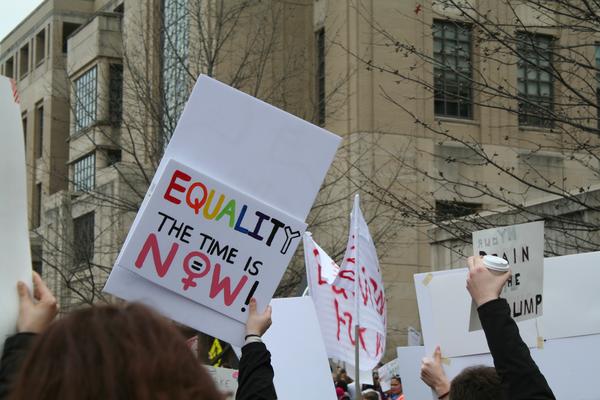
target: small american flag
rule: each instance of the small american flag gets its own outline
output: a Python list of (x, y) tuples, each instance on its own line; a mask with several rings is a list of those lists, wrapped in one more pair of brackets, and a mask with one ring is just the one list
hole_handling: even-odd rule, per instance
[(20, 104), (20, 98), (16, 82), (14, 79), (11, 79), (11, 84), (13, 96), (15, 103)]

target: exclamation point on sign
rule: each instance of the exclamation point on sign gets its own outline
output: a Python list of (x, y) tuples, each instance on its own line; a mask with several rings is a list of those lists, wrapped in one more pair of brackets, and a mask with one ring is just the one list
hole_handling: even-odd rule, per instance
[[(259, 281), (255, 281), (249, 292), (245, 301), (245, 306), (248, 306), (251, 299), (252, 299), (253, 295), (257, 288), (259, 284)], [(244, 312), (246, 311), (246, 307), (242, 307), (240, 311)]]

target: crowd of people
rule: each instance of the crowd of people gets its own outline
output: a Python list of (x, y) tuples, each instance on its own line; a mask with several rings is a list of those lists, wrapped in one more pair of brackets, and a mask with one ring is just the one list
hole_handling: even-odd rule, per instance
[[(101, 399), (175, 399), (220, 400), (225, 398), (189, 349), (184, 338), (170, 322), (141, 304), (104, 305), (78, 310), (54, 322), (58, 309), (56, 300), (39, 275), (33, 274), (33, 293), (21, 282), (17, 288), (20, 304), (16, 335), (6, 338), (0, 366), (0, 400)], [(422, 361), (421, 378), (436, 394), (439, 399), (465, 400), (478, 399), (545, 400), (554, 398), (552, 391), (530, 355), (529, 350), (521, 338), (507, 302), (499, 296), (511, 272), (498, 273), (487, 269), (480, 257), (469, 257), (467, 289), (478, 308), (478, 313), (496, 368), (481, 366), (467, 368), (450, 381), (444, 373), (440, 348)], [(278, 398), (273, 383), (274, 374), (269, 353), (261, 338), (271, 324), (271, 310), (268, 306), (263, 314), (258, 313), (256, 302), (251, 299), (245, 339), (239, 366), (237, 400), (270, 400)], [(404, 400), (400, 377), (392, 377), (389, 390), (383, 392), (376, 373), (372, 385), (361, 385), (362, 398), (368, 400)], [(344, 369), (338, 369), (333, 376), (338, 400), (355, 398), (356, 388)]]
[[(361, 384), (361, 390), (362, 398), (366, 400), (404, 400), (401, 379), (398, 375), (390, 378), (390, 388), (385, 391), (382, 388), (377, 370), (373, 372), (373, 384)], [(338, 367), (333, 376), (334, 383), (338, 400), (350, 400), (355, 399), (356, 391), (356, 386), (354, 381), (348, 376), (347, 371), (343, 368)]]

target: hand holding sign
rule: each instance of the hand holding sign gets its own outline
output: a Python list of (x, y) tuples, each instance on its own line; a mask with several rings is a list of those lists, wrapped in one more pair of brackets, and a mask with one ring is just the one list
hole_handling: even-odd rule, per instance
[(469, 271), (467, 279), (467, 288), (473, 300), (478, 307), (488, 302), (498, 298), (506, 282), (511, 276), (510, 270), (502, 273), (496, 271), (492, 271), (483, 263), (483, 257), (477, 256), (468, 257), (468, 263)]
[(433, 357), (423, 357), (421, 365), (421, 378), (431, 389), (435, 391), (436, 395), (439, 396), (449, 393), (450, 387), (450, 382), (447, 377), (442, 365), (442, 356), (440, 346), (437, 346), (432, 356)]
[(24, 282), (19, 282), (17, 287), (19, 298), (19, 314), (17, 322), (17, 332), (23, 332), (40, 333), (46, 329), (54, 319), (58, 312), (57, 300), (41, 278), (37, 272), (33, 272), (33, 286), (34, 284), (33, 298)]
[(249, 309), (249, 314), (248, 319), (246, 323), (246, 329), (245, 331), (246, 335), (255, 335), (261, 337), (268, 329), (270, 327), (272, 322), (271, 317), (272, 313), (272, 309), (270, 305), (268, 305), (265, 311), (261, 314), (258, 313), (257, 308), (256, 300), (254, 298), (250, 300)]

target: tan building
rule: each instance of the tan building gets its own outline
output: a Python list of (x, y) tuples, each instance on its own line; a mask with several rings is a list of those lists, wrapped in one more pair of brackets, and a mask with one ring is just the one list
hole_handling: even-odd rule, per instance
[[(21, 93), (29, 170), (28, 180), (34, 259), (61, 298), (63, 309), (105, 299), (100, 291), (114, 261), (197, 74), (206, 73), (343, 136), (345, 141), (308, 221), (316, 239), (332, 255), (343, 253), (352, 192), (362, 191), (364, 209), (381, 254), (388, 306), (388, 359), (396, 345), (405, 345), (408, 326), (419, 327), (412, 274), (456, 265), (460, 259), (432, 244), (449, 243), (458, 249), (455, 238), (469, 239), (462, 231), (444, 237), (443, 220), (500, 207), (532, 204), (552, 192), (569, 199), (569, 192), (599, 181), (593, 152), (573, 143), (595, 143), (595, 137), (584, 131), (596, 122), (597, 111), (592, 105), (578, 105), (576, 118), (553, 105), (567, 87), (545, 73), (552, 60), (543, 49), (589, 40), (562, 28), (537, 26), (545, 20), (530, 7), (517, 8), (518, 18), (537, 27), (529, 31), (532, 45), (515, 48), (533, 57), (526, 62), (491, 45), (495, 38), (484, 38), (484, 30), (456, 8), (428, 2), (303, 0), (292, 2), (260, 2), (189, 0), (47, 0), (0, 43), (0, 71), (16, 79)], [(479, 5), (508, 27), (515, 18), (502, 2), (487, 1)], [(301, 286), (302, 257), (296, 258), (289, 287)], [(593, 39), (580, 56), (594, 64)], [(521, 37), (515, 27), (507, 37)]]

